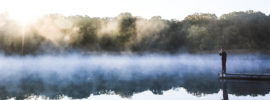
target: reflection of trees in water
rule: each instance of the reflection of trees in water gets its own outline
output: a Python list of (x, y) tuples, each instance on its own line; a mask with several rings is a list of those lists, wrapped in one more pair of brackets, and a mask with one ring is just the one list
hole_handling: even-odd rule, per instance
[(270, 81), (256, 80), (258, 81), (254, 80), (227, 80), (227, 89), (229, 94), (233, 94), (237, 96), (238, 96), (242, 95), (241, 96), (245, 95), (244, 96), (248, 95), (253, 96), (264, 95), (269, 94), (270, 90)]
[(263, 95), (269, 94), (270, 89), (269, 85), (270, 81), (259, 80), (255, 81), (257, 80), (220, 80), (221, 84), (222, 84), (223, 98), (222, 100), (229, 100), (228, 94), (232, 94), (238, 96), (244, 96), (248, 95), (253, 96)]
[(187, 75), (184, 80), (184, 83), (182, 87), (184, 87), (187, 91), (187, 92), (197, 96), (201, 96), (205, 94), (209, 94), (216, 93), (219, 91), (220, 84), (218, 84), (217, 75), (213, 73), (199, 73), (195, 74)]
[(134, 79), (130, 80), (120, 80), (113, 76), (113, 75), (109, 78), (100, 73), (92, 74), (96, 76), (91, 76), (90, 80), (86, 72), (80, 72), (82, 73), (72, 75), (72, 78), (69, 80), (62, 80), (61, 77), (55, 75), (55, 76), (48, 78), (50, 79), (45, 79), (41, 78), (38, 74), (34, 74), (28, 75), (22, 78), (16, 83), (13, 80), (11, 85), (9, 81), (4, 82), (0, 82), (0, 93), (1, 99), (4, 99), (14, 97), (19, 100), (24, 99), (30, 96), (35, 95), (43, 96), (56, 99), (64, 95), (73, 98), (84, 98), (88, 97), (92, 94), (93, 95), (108, 94), (115, 94), (119, 95), (123, 97), (131, 97), (135, 93), (143, 92), (144, 91), (149, 90), (156, 94), (162, 94), (162, 91), (168, 90), (174, 87), (178, 87), (180, 82), (180, 78), (175, 75), (164, 75), (156, 76), (159, 78), (148, 77), (142, 78), (135, 80)]
[[(160, 74), (154, 77), (150, 76), (143, 76), (145, 77), (139, 75), (135, 78), (130, 79), (122, 80), (113, 75), (108, 78), (108, 76), (104, 76), (104, 73), (94, 72), (96, 73), (89, 73), (86, 71), (78, 71), (79, 74), (75, 74), (69, 79), (64, 79), (56, 74), (52, 74), (47, 78), (43, 78), (39, 74), (35, 74), (27, 75), (20, 79), (18, 82), (14, 81), (4, 81), (0, 82), (0, 99), (4, 99), (14, 97), (19, 100), (27, 98), (34, 95), (39, 96), (43, 96), (47, 98), (56, 99), (66, 96), (70, 97), (74, 99), (86, 98), (92, 95), (110, 94), (114, 94), (129, 98), (134, 94), (149, 90), (153, 93), (159, 95), (163, 94), (163, 92), (177, 87), (182, 87), (186, 89), (188, 93), (190, 93), (196, 96), (201, 96), (207, 94), (217, 93), (222, 88), (222, 84), (218, 81), (216, 73), (207, 73), (205, 72), (196, 74), (191, 72), (179, 75), (181, 73), (167, 74)], [(270, 82), (264, 81), (238, 81), (234, 80), (230, 81), (226, 81), (227, 86), (227, 90), (229, 94), (240, 95), (249, 95), (253, 96), (262, 95), (268, 94), (270, 90)]]

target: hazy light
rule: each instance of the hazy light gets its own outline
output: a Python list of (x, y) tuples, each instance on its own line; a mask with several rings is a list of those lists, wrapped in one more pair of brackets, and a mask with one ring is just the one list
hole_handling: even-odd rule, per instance
[(24, 25), (22, 26), (24, 27), (32, 23), (37, 19), (38, 15), (34, 15), (33, 13), (33, 15), (29, 12), (18, 12), (16, 13), (9, 13), (10, 18), (16, 20), (20, 25)]
[(0, 2), (0, 12), (4, 12), (6, 11), (11, 13), (13, 17), (22, 21), (22, 22), (26, 22), (33, 18), (44, 14), (53, 13), (58, 13), (66, 15), (77, 15), (75, 14), (83, 15), (87, 15), (95, 17), (113, 17), (123, 12), (130, 12), (136, 16), (141, 16), (146, 18), (150, 18), (157, 15), (167, 19), (171, 19), (173, 18), (182, 20), (186, 15), (192, 14), (196, 12), (213, 13), (217, 14), (219, 16), (222, 14), (234, 11), (241, 11), (250, 10), (261, 11), (269, 15), (270, 8), (268, 5), (270, 2), (269, 0), (219, 0), (220, 1), (212, 0), (152, 0), (93, 0), (6, 0)]

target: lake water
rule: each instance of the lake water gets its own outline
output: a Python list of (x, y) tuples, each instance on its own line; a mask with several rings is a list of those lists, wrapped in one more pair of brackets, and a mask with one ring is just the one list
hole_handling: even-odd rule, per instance
[[(27, 99), (34, 100), (53, 99), (68, 100), (72, 99), (95, 100), (176, 100), (182, 99), (187, 100), (259, 100), (270, 100), (270, 81), (234, 80), (218, 80), (218, 74), (221, 70), (221, 58), (216, 54), (197, 54), (157, 55), (153, 54), (141, 55), (92, 55), (84, 56), (76, 54), (69, 54), (71, 55), (57, 56), (48, 55), (34, 56), (26, 56), (22, 57), (18, 56), (0, 56), (0, 99), (20, 100)], [(227, 66), (227, 71), (231, 73), (245, 73), (270, 74), (270, 56), (259, 54), (232, 54), (228, 55)]]

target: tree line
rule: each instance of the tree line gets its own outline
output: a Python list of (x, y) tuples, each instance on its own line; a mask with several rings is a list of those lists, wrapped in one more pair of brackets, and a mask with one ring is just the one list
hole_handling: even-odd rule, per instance
[(270, 47), (270, 16), (258, 11), (248, 10), (250, 11), (231, 12), (218, 17), (214, 14), (208, 13), (197, 13), (189, 15), (182, 20), (181, 21), (173, 19), (163, 19), (159, 16), (155, 16), (149, 19), (147, 19), (137, 16), (133, 16), (129, 13), (122, 13), (115, 17), (106, 17), (102, 18), (98, 17), (92, 17), (79, 15), (71, 16), (65, 16), (58, 14), (50, 14), (39, 18), (30, 24), (24, 25), (9, 17), (7, 13), (0, 14), (0, 52), (7, 54), (38, 54), (45, 53), (68, 52), (72, 51), (79, 52), (135, 52), (139, 53), (146, 52), (163, 52), (167, 53), (190, 52), (215, 51), (221, 48), (229, 50), (239, 50), (262, 51), (269, 51)]

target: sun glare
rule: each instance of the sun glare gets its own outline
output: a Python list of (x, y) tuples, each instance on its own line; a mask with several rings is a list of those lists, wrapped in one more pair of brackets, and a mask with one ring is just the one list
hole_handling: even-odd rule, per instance
[(38, 16), (33, 14), (22, 12), (20, 13), (9, 13), (10, 18), (16, 21), (20, 24), (24, 26), (28, 25), (34, 22), (38, 17)]

